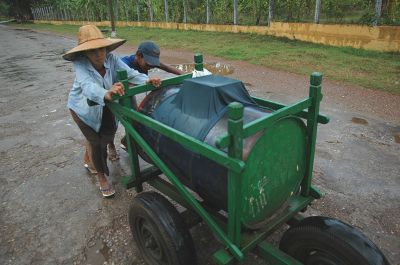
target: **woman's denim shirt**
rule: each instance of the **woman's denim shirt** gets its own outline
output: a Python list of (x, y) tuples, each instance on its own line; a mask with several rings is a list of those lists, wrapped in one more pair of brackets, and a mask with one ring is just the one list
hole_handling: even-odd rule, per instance
[[(110, 53), (107, 54), (104, 66), (106, 70), (104, 77), (101, 76), (86, 57), (81, 57), (73, 61), (76, 74), (72, 89), (69, 94), (68, 102), (67, 106), (75, 112), (81, 120), (97, 132), (99, 132), (102, 119), (103, 106), (105, 106), (104, 97), (107, 91), (111, 88), (114, 83), (118, 82), (116, 70), (123, 69), (127, 71), (129, 82), (135, 84), (143, 84), (149, 79), (147, 75), (142, 74), (126, 65), (120, 58)], [(98, 103), (89, 107), (88, 99), (96, 103)]]

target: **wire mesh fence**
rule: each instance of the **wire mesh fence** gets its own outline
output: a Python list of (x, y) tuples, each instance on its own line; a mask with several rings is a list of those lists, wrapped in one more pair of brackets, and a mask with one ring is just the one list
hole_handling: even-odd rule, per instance
[(72, 20), (97, 21), (110, 20), (109, 5), (112, 5), (115, 20), (122, 21), (176, 22), (181, 23), (259, 25), (268, 25), (271, 21), (288, 22), (303, 22), (327, 24), (353, 24), (376, 25), (400, 25), (400, 0), (267, 0), (142, 0), (110, 0), (106, 1), (86, 0), (66, 0), (62, 1), (51, 1), (49, 6), (49, 1), (39, 1), (31, 10), (35, 20)]

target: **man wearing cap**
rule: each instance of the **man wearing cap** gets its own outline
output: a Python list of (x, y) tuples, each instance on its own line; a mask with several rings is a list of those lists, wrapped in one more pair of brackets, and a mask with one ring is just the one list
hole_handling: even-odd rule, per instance
[(129, 66), (129, 67), (134, 69), (141, 73), (148, 75), (148, 71), (153, 68), (159, 68), (167, 72), (172, 73), (178, 75), (185, 73), (173, 67), (161, 63), (159, 59), (160, 55), (160, 50), (158, 46), (153, 42), (149, 41), (145, 41), (140, 44), (135, 54), (121, 58), (123, 62)]
[[(148, 71), (153, 68), (159, 68), (165, 71), (173, 74), (180, 75), (184, 73), (184, 72), (177, 69), (173, 67), (161, 63), (159, 59), (160, 55), (160, 50), (158, 46), (154, 42), (148, 41), (143, 41), (139, 46), (135, 54), (128, 56), (122, 57), (121, 60), (131, 68), (141, 73), (148, 75)], [(127, 143), (125, 135), (121, 140), (121, 146), (125, 151)], [(137, 109), (137, 105), (136, 98), (132, 96), (132, 108)]]

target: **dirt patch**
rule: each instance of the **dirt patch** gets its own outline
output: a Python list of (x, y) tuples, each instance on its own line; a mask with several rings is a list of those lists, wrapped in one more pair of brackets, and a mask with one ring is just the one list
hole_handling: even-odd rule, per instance
[(400, 143), (400, 133), (396, 133), (395, 132), (394, 137), (396, 143)]
[(351, 120), (352, 122), (357, 124), (368, 125), (368, 121), (364, 119), (356, 117), (353, 117)]

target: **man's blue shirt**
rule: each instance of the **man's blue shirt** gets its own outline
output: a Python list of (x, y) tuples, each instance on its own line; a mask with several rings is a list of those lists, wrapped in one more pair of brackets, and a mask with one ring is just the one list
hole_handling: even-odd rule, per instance
[(127, 65), (131, 68), (134, 68), (136, 71), (137, 69), (135, 69), (135, 66), (133, 63), (135, 59), (135, 54), (132, 54), (134, 55), (126, 56), (122, 57), (121, 60)]

